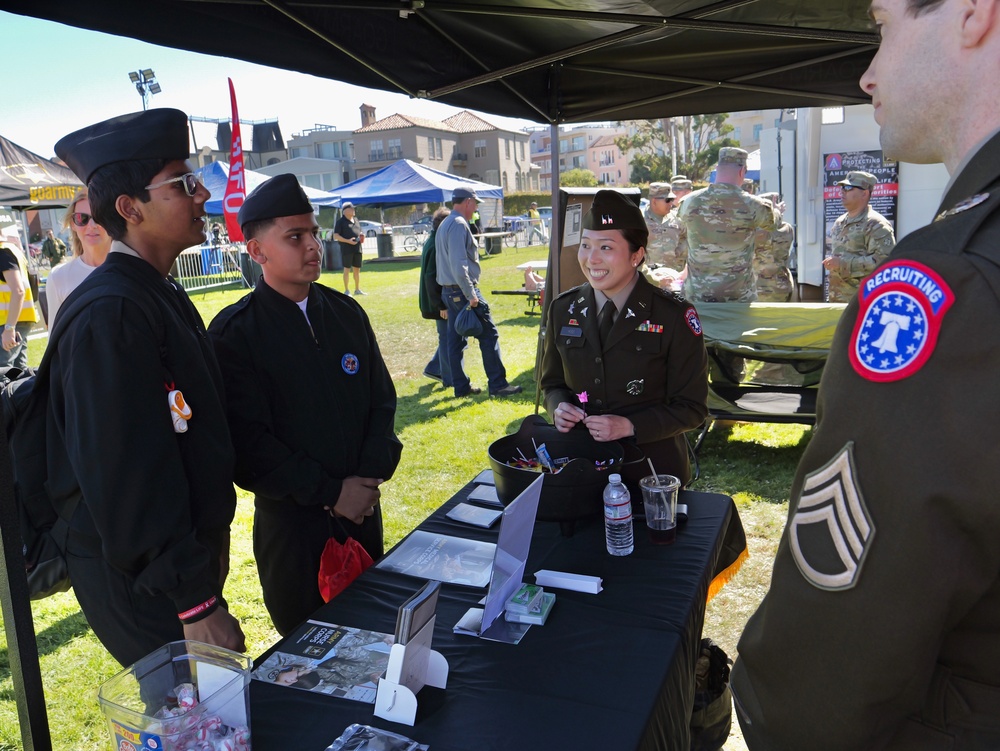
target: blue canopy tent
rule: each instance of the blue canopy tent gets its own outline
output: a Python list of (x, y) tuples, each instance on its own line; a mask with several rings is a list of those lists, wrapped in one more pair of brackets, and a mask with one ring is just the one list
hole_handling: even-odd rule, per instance
[(503, 199), (503, 188), (429, 168), (406, 159), (402, 159), (377, 171), (338, 188), (339, 198), (357, 204), (388, 206), (424, 203), (443, 203), (451, 200), (452, 191), (458, 187), (473, 188), (480, 198)]
[[(210, 191), (211, 196), (205, 205), (206, 213), (213, 215), (223, 215), (223, 201), (228, 181), (229, 165), (218, 161), (214, 161), (209, 164), (194, 171), (201, 177), (205, 187)], [(315, 206), (334, 206), (339, 205), (339, 195), (303, 186), (305, 192), (311, 204)], [(251, 170), (245, 170), (245, 189), (247, 194), (258, 185), (270, 177)]]

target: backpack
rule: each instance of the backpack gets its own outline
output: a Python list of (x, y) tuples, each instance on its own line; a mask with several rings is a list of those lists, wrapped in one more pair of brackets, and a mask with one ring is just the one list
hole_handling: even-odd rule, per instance
[(80, 499), (75, 498), (57, 509), (47, 491), (48, 466), (47, 419), (50, 362), (59, 340), (71, 320), (97, 298), (115, 296), (127, 298), (142, 309), (157, 336), (161, 359), (165, 364), (165, 328), (159, 308), (149, 300), (148, 291), (113, 278), (82, 288), (67, 298), (51, 331), (48, 345), (38, 369), (22, 371), (17, 368), (0, 369), (0, 438), (9, 452), (13, 471), (13, 487), (0, 488), (4, 496), (15, 499), (30, 599), (41, 599), (69, 589), (71, 584), (64, 554), (71, 519)]

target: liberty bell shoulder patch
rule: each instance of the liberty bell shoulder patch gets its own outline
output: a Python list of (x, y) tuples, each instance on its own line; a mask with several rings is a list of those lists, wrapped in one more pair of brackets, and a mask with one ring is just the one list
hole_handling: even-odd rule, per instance
[(805, 478), (797, 508), (788, 526), (790, 550), (798, 568), (805, 579), (818, 588), (828, 590), (843, 590), (853, 588), (859, 579), (864, 561), (872, 543), (875, 529), (855, 476), (856, 472), (853, 457), (853, 442), (849, 442), (830, 462)]
[(850, 344), (849, 358), (853, 368), (862, 377), (873, 382), (893, 382), (907, 377), (918, 371), (933, 353), (944, 316), (954, 301), (954, 294), (941, 277), (927, 266), (910, 260), (899, 260), (885, 264), (862, 282), (859, 292), (859, 309)]

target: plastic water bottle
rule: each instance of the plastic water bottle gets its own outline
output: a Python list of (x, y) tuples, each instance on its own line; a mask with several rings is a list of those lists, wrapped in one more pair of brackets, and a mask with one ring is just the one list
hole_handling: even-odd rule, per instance
[(603, 493), (607, 549), (609, 554), (615, 556), (625, 556), (633, 553), (634, 545), (632, 514), (632, 510), (629, 491), (622, 482), (620, 474), (610, 474), (609, 483)]

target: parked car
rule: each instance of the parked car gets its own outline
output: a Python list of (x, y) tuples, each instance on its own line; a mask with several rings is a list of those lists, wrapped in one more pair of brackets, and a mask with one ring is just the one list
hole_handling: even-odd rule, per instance
[(365, 220), (359, 220), (362, 230), (368, 238), (373, 238), (378, 234), (392, 234), (392, 226), (388, 224), (379, 224), (381, 223)]
[(431, 231), (433, 224), (432, 216), (423, 216), (412, 224), (414, 234), (426, 234)]

